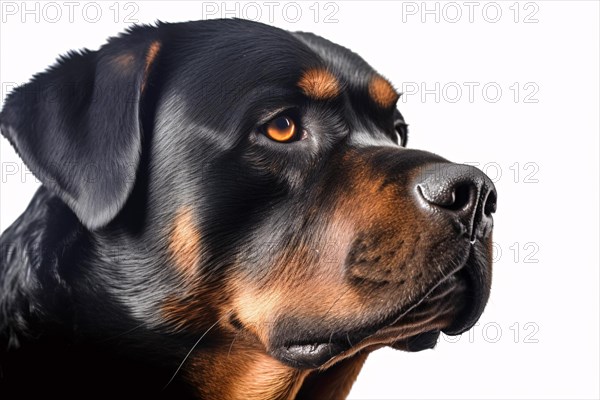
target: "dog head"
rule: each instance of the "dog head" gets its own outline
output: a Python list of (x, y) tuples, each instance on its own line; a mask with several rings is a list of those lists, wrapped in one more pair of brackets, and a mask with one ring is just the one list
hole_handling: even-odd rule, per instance
[[(245, 346), (295, 370), (324, 369), (357, 353), (388, 345), (411, 351), (432, 347), (440, 331), (455, 335), (469, 329), (481, 315), (490, 292), (492, 215), (496, 206), (496, 191), (490, 180), (476, 168), (452, 163), (437, 155), (407, 148), (407, 125), (395, 105), (400, 95), (389, 81), (351, 51), (312, 34), (292, 33), (239, 19), (137, 27), (94, 52), (73, 53), (10, 96), (0, 117), (3, 132), (39, 179), (68, 205), (94, 238), (96, 256), (83, 271), (103, 283), (109, 298), (123, 304), (132, 320), (161, 335), (180, 337), (184, 353), (201, 334), (204, 340), (195, 350)], [(109, 257), (119, 247), (122, 257)]]

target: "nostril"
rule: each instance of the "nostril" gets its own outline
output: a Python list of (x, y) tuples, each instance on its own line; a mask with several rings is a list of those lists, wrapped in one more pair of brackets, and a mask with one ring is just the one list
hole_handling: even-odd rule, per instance
[(443, 181), (435, 181), (417, 185), (417, 190), (426, 201), (430, 204), (438, 207), (447, 211), (458, 211), (466, 209), (473, 205), (473, 196), (476, 195), (477, 189), (472, 182), (467, 182), (456, 184)]
[(496, 210), (497, 200), (497, 196), (495, 190), (491, 190), (488, 195), (485, 201), (484, 208), (484, 215), (490, 217)]
[(444, 207), (449, 210), (456, 211), (460, 210), (466, 207), (470, 202), (472, 187), (470, 184), (462, 184), (455, 187), (452, 192), (452, 202)]

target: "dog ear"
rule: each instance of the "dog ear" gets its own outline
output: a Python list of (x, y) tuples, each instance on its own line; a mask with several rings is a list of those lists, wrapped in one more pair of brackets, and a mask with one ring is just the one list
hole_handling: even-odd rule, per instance
[(161, 43), (157, 37), (157, 27), (136, 27), (123, 36), (113, 38), (97, 51), (72, 52), (59, 59), (56, 65), (37, 75), (28, 83), (14, 90), (8, 98), (0, 115), (0, 129), (35, 176), (70, 207), (85, 226), (90, 229), (99, 228), (109, 223), (123, 207), (134, 186), (136, 173), (141, 156), (142, 126), (140, 117), (142, 98), (149, 85), (148, 78), (160, 50)]

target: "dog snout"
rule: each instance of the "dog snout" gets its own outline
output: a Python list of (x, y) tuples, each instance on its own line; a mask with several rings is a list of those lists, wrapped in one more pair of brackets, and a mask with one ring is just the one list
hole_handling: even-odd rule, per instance
[(469, 237), (471, 241), (486, 237), (492, 229), (492, 215), (496, 210), (497, 194), (494, 184), (487, 175), (473, 166), (448, 163), (430, 165), (417, 181), (416, 187), (418, 195), (422, 197), (428, 205), (457, 221), (463, 233)]

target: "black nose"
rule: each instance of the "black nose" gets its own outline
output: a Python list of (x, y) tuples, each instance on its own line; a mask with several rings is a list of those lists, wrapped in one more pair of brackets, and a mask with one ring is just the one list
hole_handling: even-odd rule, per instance
[(459, 222), (459, 226), (472, 242), (477, 238), (485, 237), (492, 228), (492, 215), (496, 210), (497, 193), (494, 185), (488, 177), (477, 168), (467, 165), (444, 163), (430, 165), (419, 178), (417, 185), (417, 190), (427, 203)]

